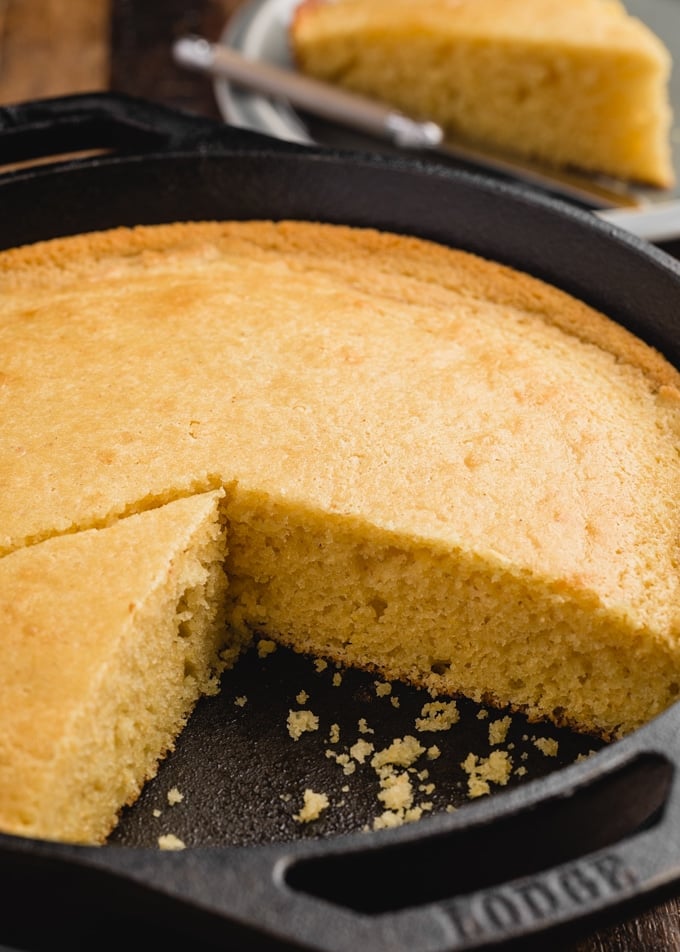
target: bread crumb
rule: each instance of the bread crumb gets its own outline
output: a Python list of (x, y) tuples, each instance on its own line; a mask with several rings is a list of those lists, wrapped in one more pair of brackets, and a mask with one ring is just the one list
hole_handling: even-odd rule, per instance
[(153, 810), (153, 815), (155, 818), (159, 818), (162, 814), (161, 810), (157, 808)]
[(391, 698), (390, 696), (390, 701), (393, 707), (395, 708), (399, 708), (400, 706), (400, 701), (398, 697), (396, 696), (392, 696)]
[(173, 834), (165, 834), (158, 837), (158, 845), (161, 850), (182, 850), (186, 848), (186, 845), (183, 841)]
[(167, 796), (168, 805), (172, 806), (183, 801), (184, 797), (177, 787), (173, 787), (168, 791)]
[(521, 766), (517, 768), (516, 767), (515, 773), (516, 775), (521, 777), (526, 775), (527, 773), (527, 769), (525, 766)]
[(376, 770), (386, 764), (393, 764), (404, 767), (410, 766), (425, 752), (425, 748), (421, 746), (417, 740), (411, 735), (406, 735), (405, 737), (396, 739), (386, 748), (376, 753), (372, 759), (371, 764)]
[(284, 802), (288, 802), (292, 799), (292, 795), (289, 793), (282, 793), (284, 794), (280, 794), (280, 799)]
[(408, 775), (404, 772), (398, 774), (394, 773), (386, 776), (381, 779), (380, 784), (382, 789), (378, 794), (378, 798), (389, 811), (396, 811), (405, 810), (412, 806), (413, 800), (413, 789)]
[(483, 720), (487, 718), (488, 718), (489, 714), (488, 710), (484, 709), (480, 709), (477, 713), (476, 717), (477, 717), (478, 720)]
[(262, 659), (276, 651), (277, 647), (276, 643), (274, 641), (267, 639), (260, 639), (257, 644), (258, 656)]
[(494, 783), (504, 787), (508, 782), (512, 769), (512, 760), (506, 751), (496, 750), (491, 752), (488, 758), (479, 758), (471, 752), (461, 766), (468, 775), (468, 794), (472, 799), (490, 793), (490, 784)]
[(421, 783), (418, 788), (420, 792), (430, 795), (434, 792), (435, 788), (435, 784), (431, 783), (427, 784)]
[(355, 760), (361, 764), (365, 762), (366, 757), (374, 751), (374, 745), (360, 738), (349, 750), (349, 753)]
[(328, 662), (322, 658), (318, 658), (314, 660), (314, 665), (317, 672), (320, 673), (325, 670), (328, 666)]
[(373, 728), (368, 727), (367, 722), (365, 718), (360, 718), (358, 722), (358, 727), (359, 733), (368, 734), (373, 734), (374, 732)]
[(346, 784), (341, 787), (341, 792), (345, 793), (349, 792), (350, 788), (348, 784)]
[(597, 752), (595, 750), (591, 750), (584, 753), (579, 754), (573, 763), (580, 763), (586, 760)]
[(301, 823), (306, 823), (318, 819), (322, 812), (329, 807), (329, 799), (325, 793), (317, 793), (309, 788), (305, 790), (303, 795), (304, 801), (303, 805), (299, 813), (294, 815), (292, 818)]
[(447, 804), (445, 810), (445, 812), (449, 814), (457, 811), (457, 807), (452, 804)]
[(339, 724), (335, 723), (331, 725), (329, 733), (329, 741), (335, 744), (339, 743), (340, 739), (340, 729)]
[(296, 701), (300, 706), (304, 706), (307, 702), (309, 698), (308, 694), (305, 690), (301, 690), (296, 697)]
[(234, 705), (238, 707), (244, 707), (247, 702), (247, 697), (245, 696), (238, 696), (240, 697), (236, 697), (234, 701)]
[(338, 687), (342, 682), (342, 674), (339, 672), (335, 672), (333, 675), (332, 682), (333, 686)]
[(559, 745), (557, 740), (550, 738), (534, 738), (533, 741), (534, 746), (539, 750), (547, 757), (556, 757), (558, 752)]
[(427, 759), (434, 760), (439, 758), (441, 754), (441, 750), (435, 745), (433, 745), (427, 749)]
[(447, 730), (454, 724), (458, 722), (460, 715), (455, 701), (444, 702), (442, 701), (434, 701), (425, 704), (422, 709), (421, 713), (421, 717), (416, 719), (415, 724), (416, 729), (420, 732), (425, 731), (442, 731)]
[(493, 721), (489, 723), (488, 732), (489, 730), (489, 744), (493, 746), (503, 743), (507, 736), (508, 731), (512, 722), (511, 717), (507, 716), (497, 720)]
[(373, 829), (376, 830), (394, 828), (403, 825), (404, 821), (404, 816), (400, 813), (387, 810), (373, 820)]
[(287, 720), (288, 732), (292, 739), (297, 741), (304, 732), (308, 732), (317, 731), (319, 724), (319, 718), (310, 711), (306, 710), (294, 711), (290, 709)]
[(392, 684), (388, 682), (384, 682), (376, 681), (375, 686), (376, 695), (379, 697), (384, 697), (390, 695), (392, 690)]

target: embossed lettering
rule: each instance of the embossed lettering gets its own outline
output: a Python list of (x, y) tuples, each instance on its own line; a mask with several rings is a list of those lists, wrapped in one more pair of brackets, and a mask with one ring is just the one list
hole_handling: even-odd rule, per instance
[(619, 891), (635, 883), (636, 877), (632, 870), (624, 864), (623, 860), (613, 853), (596, 859), (591, 862), (594, 867), (610, 888), (614, 891)]
[(517, 894), (522, 897), (529, 909), (537, 919), (543, 918), (555, 912), (559, 906), (559, 901), (557, 896), (552, 892), (547, 883), (540, 881), (531, 881), (523, 885), (516, 887)]
[(522, 918), (520, 911), (509, 897), (498, 892), (485, 894), (482, 898), (482, 906), (485, 913), (489, 920), (497, 929), (501, 929), (521, 924)]
[(560, 884), (565, 893), (575, 904), (580, 905), (585, 903), (589, 900), (600, 898), (600, 888), (597, 882), (590, 876), (586, 870), (581, 867), (577, 866), (563, 872), (559, 877)]

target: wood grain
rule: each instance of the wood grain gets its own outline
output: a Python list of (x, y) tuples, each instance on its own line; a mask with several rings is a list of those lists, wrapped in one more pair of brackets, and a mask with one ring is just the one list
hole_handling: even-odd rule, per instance
[(110, 0), (4, 0), (0, 0), (0, 102), (10, 103), (33, 98), (109, 88), (110, 20)]

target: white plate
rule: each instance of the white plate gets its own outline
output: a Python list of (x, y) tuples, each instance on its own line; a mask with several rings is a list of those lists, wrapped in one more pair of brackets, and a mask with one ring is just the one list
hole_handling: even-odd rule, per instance
[[(674, 190), (661, 192), (647, 189), (639, 193), (645, 205), (631, 211), (620, 209), (605, 212), (600, 215), (649, 240), (658, 241), (680, 238), (680, 0), (627, 0), (626, 5), (629, 11), (647, 23), (669, 46), (676, 67), (671, 78), (671, 98), (675, 115), (675, 123), (672, 133), (673, 156), (678, 184)], [(284, 100), (265, 97), (236, 87), (224, 80), (217, 80), (214, 85), (218, 106), (226, 121), (286, 140), (308, 144), (314, 143), (336, 147), (389, 150), (389, 147), (321, 121), (312, 120), (306, 121)], [(288, 28), (294, 10), (300, 0), (252, 0), (239, 9), (229, 22), (221, 38), (221, 42), (248, 57), (284, 68), (293, 68), (288, 39)]]

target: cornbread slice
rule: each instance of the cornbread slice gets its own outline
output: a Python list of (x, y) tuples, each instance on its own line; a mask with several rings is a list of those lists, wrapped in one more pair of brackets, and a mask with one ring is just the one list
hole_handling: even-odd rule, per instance
[[(0, 254), (0, 422), (1, 545), (9, 558), (33, 558), (40, 540), (71, 547), (88, 531), (179, 497), (223, 489), (222, 511), (228, 535), (226, 612), (232, 639), (273, 638), (294, 648), (426, 686), (441, 694), (458, 693), (613, 737), (635, 728), (675, 701), (680, 689), (678, 555), (680, 376), (663, 358), (620, 327), (562, 292), (511, 269), (427, 242), (373, 231), (306, 223), (236, 222), (143, 227), (57, 240)], [(138, 577), (129, 567), (156, 534), (148, 530), (126, 557), (117, 552), (87, 597), (102, 600), (113, 580)], [(158, 697), (178, 691), (150, 667), (145, 673)], [(57, 568), (45, 581), (55, 606), (64, 598)], [(148, 619), (155, 632), (169, 612), (150, 599)], [(21, 614), (4, 626), (21, 644), (26, 626)], [(24, 705), (27, 719), (40, 702), (39, 690)], [(121, 634), (121, 660), (131, 649)]]
[(669, 139), (671, 117), (668, 90), (671, 57), (659, 38), (614, 0), (398, 0), (305, 0), (296, 11), (291, 30), (294, 54), (301, 70), (317, 77), (381, 99), (414, 114), (437, 121), (449, 131), (477, 143), (549, 162), (668, 187), (673, 181)]
[(110, 832), (120, 807), (136, 798), (144, 781), (154, 774), (158, 761), (172, 746), (199, 695), (216, 692), (216, 676), (225, 665), (217, 654), (224, 640), (225, 534), (218, 518), (219, 491), (182, 500), (121, 520), (112, 526), (53, 538), (0, 558), (0, 828), (4, 832), (75, 841), (99, 842)]

